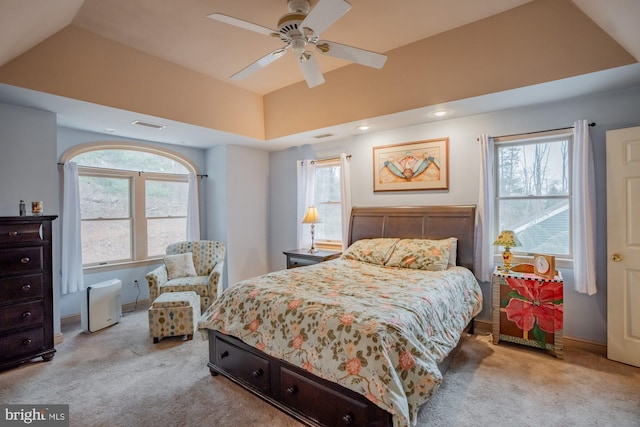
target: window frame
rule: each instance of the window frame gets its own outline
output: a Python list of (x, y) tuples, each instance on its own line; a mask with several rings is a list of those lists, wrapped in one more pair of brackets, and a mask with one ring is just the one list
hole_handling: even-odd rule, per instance
[[(147, 248), (147, 228), (145, 183), (147, 180), (160, 181), (188, 182), (188, 174), (164, 173), (137, 171), (126, 169), (117, 169), (82, 166), (78, 165), (78, 175), (83, 176), (97, 176), (102, 177), (129, 178), (131, 183), (130, 190), (131, 240), (131, 258), (127, 259), (87, 264), (83, 264), (83, 271), (91, 273), (143, 266), (156, 265), (163, 255), (146, 256)], [(148, 146), (133, 145), (104, 142), (83, 144), (68, 150), (61, 158), (62, 163), (71, 161), (77, 156), (86, 152), (108, 150), (142, 151), (168, 158), (181, 164), (191, 173), (198, 175), (197, 167), (188, 159), (180, 154), (172, 151)]]
[[(573, 267), (574, 248), (572, 199), (573, 195), (572, 171), (573, 165), (573, 134), (569, 128), (549, 131), (535, 132), (527, 134), (513, 135), (494, 138), (494, 161), (495, 165), (494, 172), (494, 225), (493, 236), (497, 236), (500, 231), (500, 202), (506, 200), (539, 200), (566, 199), (568, 204), (569, 229), (568, 254), (548, 254), (556, 256), (557, 267)], [(562, 141), (567, 140), (567, 195), (557, 195), (537, 196), (533, 195), (523, 196), (501, 196), (499, 191), (500, 185), (500, 150), (512, 146), (531, 145)], [(522, 262), (531, 263), (533, 259), (533, 252), (523, 251), (518, 248), (511, 248), (514, 258), (514, 262)], [(494, 260), (498, 263), (502, 262), (502, 251), (501, 247), (494, 246)]]

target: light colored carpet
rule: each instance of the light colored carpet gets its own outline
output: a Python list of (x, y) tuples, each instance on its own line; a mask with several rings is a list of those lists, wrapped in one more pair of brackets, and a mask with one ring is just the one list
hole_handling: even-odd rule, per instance
[[(54, 359), (49, 364), (37, 361), (0, 373), (0, 402), (27, 404), (70, 403), (71, 426), (300, 426), (298, 422), (221, 376), (212, 377), (207, 367), (208, 347), (198, 333), (191, 342), (177, 338), (165, 339), (155, 346), (148, 334), (146, 309), (125, 315), (120, 324), (91, 335), (82, 333), (77, 325), (64, 329), (64, 343), (58, 346)], [(492, 345), (488, 336), (469, 336), (451, 365), (442, 385), (433, 398), (421, 408), (418, 426), (640, 426), (640, 369), (617, 363), (593, 354), (577, 350), (569, 351), (563, 361), (537, 350), (508, 344)]]

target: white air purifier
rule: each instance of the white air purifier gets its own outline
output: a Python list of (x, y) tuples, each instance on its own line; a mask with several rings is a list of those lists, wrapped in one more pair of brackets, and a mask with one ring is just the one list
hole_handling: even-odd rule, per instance
[(81, 326), (83, 330), (88, 333), (93, 333), (117, 323), (121, 320), (122, 314), (121, 294), (122, 290), (122, 281), (117, 279), (110, 280), (91, 285), (86, 288), (81, 309)]

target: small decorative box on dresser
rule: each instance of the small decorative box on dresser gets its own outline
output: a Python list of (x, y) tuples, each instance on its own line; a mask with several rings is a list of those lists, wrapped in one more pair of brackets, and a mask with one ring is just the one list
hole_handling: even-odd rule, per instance
[(547, 278), (530, 273), (510, 272), (506, 273), (497, 267), (493, 274), (492, 282), (493, 336), (493, 344), (497, 344), (501, 340), (549, 350), (558, 358), (563, 358), (563, 280), (559, 272), (552, 278)]
[(16, 217), (0, 217), (0, 350), (0, 371), (41, 356), (45, 361), (51, 360), (55, 354), (53, 331), (53, 306), (51, 238), (52, 222), (58, 216), (20, 216)]
[(335, 251), (319, 250), (313, 253), (309, 253), (307, 249), (296, 249), (294, 250), (286, 251), (282, 252), (286, 255), (287, 263), (287, 269), (311, 265), (337, 258), (341, 255), (341, 252)]

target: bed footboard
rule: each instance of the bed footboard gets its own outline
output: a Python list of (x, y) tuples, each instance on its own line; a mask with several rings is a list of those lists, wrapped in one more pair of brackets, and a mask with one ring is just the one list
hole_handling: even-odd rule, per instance
[(378, 427), (392, 426), (391, 415), (362, 396), (337, 384), (322, 379), (284, 361), (274, 358), (251, 347), (236, 338), (209, 330), (209, 360), (208, 367), (213, 375), (221, 374), (307, 425), (314, 426), (336, 426), (340, 425)]

